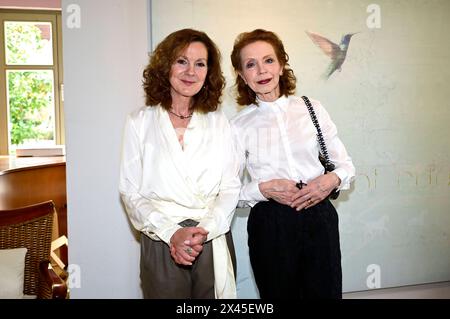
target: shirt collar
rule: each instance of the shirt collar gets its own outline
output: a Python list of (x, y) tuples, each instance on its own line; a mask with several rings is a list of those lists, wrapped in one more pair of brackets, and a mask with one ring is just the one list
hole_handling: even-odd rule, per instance
[(272, 102), (269, 102), (261, 100), (257, 97), (256, 98), (258, 105), (261, 109), (262, 110), (270, 109), (274, 110), (275, 107), (279, 110), (286, 112), (289, 102), (289, 98), (284, 95), (283, 95), (276, 100)]

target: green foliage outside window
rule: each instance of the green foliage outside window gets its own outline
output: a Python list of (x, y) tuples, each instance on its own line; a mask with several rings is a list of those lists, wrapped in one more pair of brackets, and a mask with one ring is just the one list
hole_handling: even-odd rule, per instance
[[(51, 70), (31, 70), (27, 71), (17, 70), (11, 70), (7, 72), (9, 109), (11, 144), (16, 145), (22, 144), (28, 140), (52, 140), (54, 136), (51, 110), (53, 106), (53, 75)], [(28, 61), (30, 52), (35, 52), (39, 50), (44, 46), (40, 29), (31, 24), (8, 23), (6, 29), (7, 46), (8, 56), (8, 62), (12, 64), (21, 64)]]
[(48, 71), (14, 71), (8, 73), (9, 99), (9, 107), (11, 125), (12, 125), (10, 132), (11, 136), (11, 144), (16, 145), (20, 145), (25, 141), (31, 139), (43, 140), (53, 139), (53, 130), (47, 127), (51, 122), (51, 116), (48, 112), (48, 105), (52, 98), (52, 78)]

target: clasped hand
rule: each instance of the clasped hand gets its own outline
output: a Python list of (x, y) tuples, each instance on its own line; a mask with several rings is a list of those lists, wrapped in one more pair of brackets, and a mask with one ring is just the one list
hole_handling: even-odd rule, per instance
[(265, 182), (259, 184), (260, 190), (264, 197), (272, 199), (282, 204), (290, 206), (298, 211), (312, 207), (327, 197), (340, 183), (339, 177), (334, 173), (327, 173), (329, 174), (322, 175), (308, 182), (309, 183), (300, 190), (296, 185), (296, 181), (285, 179), (276, 179)]
[(201, 227), (185, 227), (177, 230), (172, 236), (170, 240), (170, 252), (172, 257), (176, 263), (189, 266), (194, 262), (203, 249), (203, 244), (207, 239), (208, 231)]

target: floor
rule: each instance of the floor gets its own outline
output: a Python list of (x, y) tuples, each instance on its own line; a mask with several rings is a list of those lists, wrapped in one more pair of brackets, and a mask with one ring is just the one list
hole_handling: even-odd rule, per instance
[(450, 282), (439, 282), (441, 283), (436, 283), (401, 287), (395, 288), (377, 289), (365, 291), (348, 293), (344, 293), (343, 298), (346, 299), (450, 299)]

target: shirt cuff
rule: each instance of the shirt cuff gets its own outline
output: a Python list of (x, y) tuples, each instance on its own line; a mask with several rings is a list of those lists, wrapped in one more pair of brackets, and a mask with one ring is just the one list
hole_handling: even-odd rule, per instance
[(334, 173), (340, 178), (341, 182), (337, 189), (338, 191), (342, 190), (346, 190), (350, 188), (350, 184), (347, 180), (347, 175), (348, 175), (345, 169), (341, 168), (337, 168), (332, 172)]
[(249, 183), (245, 185), (244, 185), (241, 191), (241, 196), (239, 197), (243, 200), (250, 201), (267, 201), (267, 198), (264, 197), (259, 188), (259, 182), (257, 181), (253, 181)]
[(176, 224), (175, 225), (162, 229), (155, 230), (155, 234), (163, 241), (170, 246), (170, 240), (173, 235), (178, 229), (182, 228), (180, 225)]

